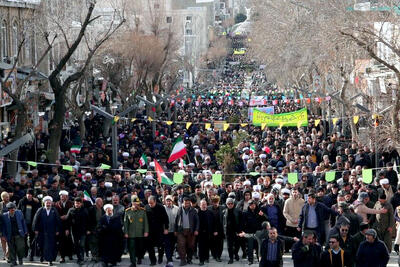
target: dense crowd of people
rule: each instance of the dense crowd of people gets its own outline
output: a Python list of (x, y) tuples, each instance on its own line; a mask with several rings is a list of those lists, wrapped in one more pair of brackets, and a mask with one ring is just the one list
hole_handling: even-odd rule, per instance
[[(251, 76), (250, 92), (265, 86), (265, 95), (272, 99), (283, 95), (267, 83), (262, 72), (254, 71), (251, 75), (239, 64), (228, 64), (235, 59), (229, 58), (219, 82), (214, 85), (216, 99), (224, 98), (223, 102), (203, 100), (196, 105), (175, 103), (179, 121), (194, 122), (187, 130), (184, 123), (157, 123), (155, 136), (152, 131), (151, 123), (146, 121), (146, 110), (138, 111), (136, 122), (118, 125), (119, 169), (106, 170), (99, 167), (103, 164), (111, 165), (111, 141), (100, 132), (104, 121), (101, 116), (93, 114), (85, 120), (87, 132), (83, 141), (80, 137), (79, 127), (73, 127), (60, 145), (61, 153), (56, 165), (48, 164), (45, 151), (48, 137), (45, 131), (37, 133), (36, 142), (20, 148), (19, 161), (24, 162), (34, 160), (36, 154), (40, 160), (36, 167), (21, 164), (27, 171), (18, 179), (7, 174), (8, 160), (4, 161), (3, 174), (1, 178), (1, 244), (5, 259), (13, 265), (23, 264), (23, 259), (46, 261), (50, 266), (58, 259), (61, 263), (75, 259), (80, 265), (86, 260), (101, 261), (107, 266), (117, 265), (124, 253), (129, 254), (131, 266), (141, 265), (145, 257), (149, 258), (151, 266), (164, 263), (172, 267), (175, 257), (181, 266), (195, 262), (202, 266), (210, 262), (211, 257), (217, 262), (224, 261), (221, 257), (224, 248), (228, 251), (228, 265), (242, 258), (247, 260), (249, 265), (256, 263), (263, 267), (283, 266), (283, 253), (291, 252), (294, 266), (347, 266), (386, 266), (391, 250), (399, 251), (400, 233), (400, 188), (394, 163), (398, 164), (399, 156), (395, 150), (379, 154), (376, 162), (376, 152), (367, 146), (339, 133), (324, 134), (321, 125), (296, 128), (264, 128), (235, 124), (225, 131), (212, 128), (205, 130), (204, 122), (227, 121), (235, 115), (242, 122), (247, 122), (247, 105), (230, 104), (229, 97), (238, 96), (245, 86), (245, 76)], [(223, 173), (223, 164), (216, 159), (220, 146), (236, 142), (233, 173)], [(158, 183), (152, 160), (157, 160), (170, 178), (175, 173), (182, 173), (184, 177), (182, 184), (168, 185)], [(174, 140), (179, 137), (185, 141), (187, 152), (184, 165), (179, 161), (167, 162)], [(302, 104), (290, 102), (277, 104), (274, 110), (278, 113), (300, 109)], [(363, 168), (373, 168), (377, 178), (370, 184), (363, 183), (362, 172)], [(212, 175), (221, 172), (225, 175), (221, 185), (214, 185)], [(297, 173), (298, 183), (292, 185), (288, 180), (288, 173)], [(326, 171), (335, 171), (335, 181), (326, 182)], [(83, 145), (79, 153), (70, 153), (71, 145)], [(147, 157), (147, 164), (140, 167), (139, 160), (143, 154)], [(248, 136), (242, 140), (235, 140), (240, 132), (245, 132)], [(62, 165), (73, 166), (72, 170), (63, 170)], [(137, 169), (147, 169), (144, 174)], [(160, 121), (167, 115), (162, 113)]]

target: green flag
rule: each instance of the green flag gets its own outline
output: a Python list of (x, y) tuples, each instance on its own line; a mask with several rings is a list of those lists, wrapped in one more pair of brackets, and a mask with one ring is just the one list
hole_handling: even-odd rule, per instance
[(250, 172), (249, 174), (252, 176), (256, 176), (260, 174), (259, 172)]
[(179, 184), (181, 184), (183, 181), (183, 174), (181, 173), (174, 173), (173, 178), (174, 183)]
[(32, 161), (27, 161), (27, 163), (28, 165), (33, 167), (37, 167), (37, 163)]
[(364, 183), (370, 184), (372, 182), (373, 178), (373, 176), (372, 169), (363, 169), (362, 172), (362, 178)]
[(298, 174), (296, 173), (288, 173), (288, 182), (293, 185), (295, 185), (298, 181)]
[(330, 172), (326, 172), (325, 175), (326, 182), (330, 182), (334, 181), (336, 176), (336, 172), (334, 171), (328, 171)]
[(69, 165), (64, 165), (62, 166), (63, 170), (72, 171), (73, 171), (73, 167)]
[(147, 171), (147, 169), (137, 169), (136, 171), (142, 174), (146, 173)]
[(100, 167), (101, 169), (106, 170), (111, 169), (111, 166), (106, 164), (102, 163)]
[(217, 185), (217, 186), (222, 184), (222, 174), (213, 174), (212, 177), (213, 184)]

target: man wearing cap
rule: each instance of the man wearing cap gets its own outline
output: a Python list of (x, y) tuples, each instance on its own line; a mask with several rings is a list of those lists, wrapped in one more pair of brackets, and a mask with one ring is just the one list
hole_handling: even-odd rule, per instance
[(165, 197), (165, 204), (164, 206), (168, 216), (169, 222), (168, 234), (165, 237), (165, 252), (167, 260), (168, 264), (169, 263), (173, 262), (173, 254), (175, 247), (176, 242), (176, 238), (174, 234), (174, 231), (175, 221), (179, 208), (178, 206), (174, 205), (173, 198), (170, 194)]
[(192, 258), (194, 250), (195, 238), (198, 234), (199, 228), (199, 220), (198, 215), (195, 209), (191, 207), (190, 198), (185, 196), (183, 200), (183, 205), (180, 207), (175, 220), (175, 228), (174, 232), (177, 237), (177, 248), (181, 261), (179, 266), (184, 266), (192, 263)]
[(69, 210), (69, 209), (73, 207), (73, 202), (68, 199), (68, 192), (64, 190), (59, 191), (60, 199), (60, 200), (55, 203), (55, 207), (57, 210), (59, 214), (61, 221), (61, 226), (59, 240), (60, 247), (59, 245), (61, 259), (60, 263), (64, 263), (65, 261), (65, 257), (68, 256), (72, 261), (73, 249), (73, 245), (71, 237), (71, 235), (66, 235), (66, 231), (68, 227), (67, 214)]
[(359, 228), (360, 229), (359, 232), (352, 236), (354, 248), (355, 248), (355, 251), (357, 251), (359, 246), (362, 242), (366, 240), (365, 237), (365, 232), (369, 229), (369, 225), (367, 223), (363, 222), (361, 222)]
[(40, 203), (38, 199), (33, 197), (34, 193), (34, 189), (28, 189), (26, 195), (19, 201), (18, 208), (23, 213), (27, 227), (27, 231), (28, 231), (27, 235), (25, 237), (25, 251), (26, 249), (25, 256), (27, 256), (28, 255), (28, 251), (29, 249), (29, 260), (32, 261), (35, 253), (35, 245), (34, 240), (35, 236), (34, 232), (32, 228), (33, 219), (35, 214), (40, 207)]
[(376, 231), (373, 229), (369, 229), (365, 232), (366, 240), (361, 243), (358, 249), (356, 256), (356, 260), (357, 266), (362, 267), (383, 267), (387, 266), (390, 256), (386, 247), (385, 243), (378, 239)]
[(396, 228), (395, 227), (394, 213), (392, 205), (387, 202), (385, 194), (380, 194), (378, 200), (373, 208), (377, 210), (384, 209), (388, 212), (384, 214), (379, 214), (375, 215), (376, 220), (375, 221), (372, 228), (376, 230), (379, 238), (385, 243), (389, 253), (391, 252), (392, 248), (392, 240), (391, 236), (393, 232)]
[(98, 226), (99, 240), (99, 254), (104, 262), (105, 266), (115, 266), (117, 262), (121, 261), (123, 238), (122, 225), (121, 220), (119, 216), (114, 216), (113, 211), (113, 205), (111, 204), (104, 205), (105, 214), (101, 218)]
[(127, 240), (127, 244), (128, 250), (130, 257), (131, 267), (136, 266), (136, 258), (138, 258), (137, 263), (140, 264), (142, 259), (144, 255), (144, 238), (148, 236), (149, 228), (145, 209), (140, 206), (141, 201), (138, 196), (134, 195), (131, 198), (132, 206), (125, 211), (124, 220), (124, 235)]
[(59, 235), (61, 227), (61, 221), (58, 213), (56, 209), (52, 206), (53, 200), (49, 195), (43, 198), (44, 207), (39, 208), (35, 215), (32, 226), (40, 246), (41, 250), (41, 261), (46, 260), (49, 266), (52, 266), (52, 262), (56, 260), (57, 254), (57, 236)]
[(363, 218), (363, 222), (369, 223), (367, 216), (367, 214), (382, 214), (387, 213), (387, 209), (382, 209), (378, 210), (369, 208), (365, 205), (369, 202), (369, 196), (367, 192), (360, 192), (358, 198), (353, 204), (355, 213), (359, 215)]
[(87, 210), (83, 206), (83, 200), (78, 197), (74, 199), (74, 207), (70, 208), (66, 216), (67, 220), (67, 229), (64, 231), (67, 236), (71, 234), (74, 245), (74, 249), (77, 256), (77, 261), (78, 265), (82, 265), (84, 258), (85, 247), (86, 235), (90, 235), (89, 226), (89, 216)]
[(9, 258), (11, 262), (11, 266), (17, 266), (16, 261), (18, 257), (19, 266), (23, 264), (22, 260), (25, 255), (25, 244), (24, 239), (27, 232), (27, 228), (23, 214), (21, 211), (16, 209), (16, 205), (10, 201), (7, 205), (8, 212), (4, 213), (3, 218), (3, 235), (6, 237), (9, 250)]

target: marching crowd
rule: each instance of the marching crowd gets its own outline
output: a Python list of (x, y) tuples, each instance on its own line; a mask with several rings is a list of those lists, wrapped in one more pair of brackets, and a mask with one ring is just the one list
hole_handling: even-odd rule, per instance
[[(50, 266), (57, 260), (64, 262), (76, 259), (80, 265), (88, 259), (111, 267), (119, 263), (123, 254), (128, 252), (131, 266), (141, 265), (144, 257), (148, 257), (151, 266), (164, 263), (172, 267), (174, 258), (180, 259), (180, 267), (195, 262), (201, 265), (208, 264), (211, 258), (220, 263), (223, 250), (228, 249), (228, 265), (242, 258), (247, 259), (249, 265), (258, 263), (262, 267), (283, 266), (283, 253), (291, 252), (294, 267), (330, 266), (347, 267), (387, 266), (391, 250), (399, 251), (400, 238), (400, 188), (394, 163), (398, 164), (399, 156), (395, 150), (378, 154), (379, 161), (375, 162), (376, 152), (364, 144), (351, 141), (351, 137), (337, 133), (325, 134), (322, 125), (297, 128), (275, 128), (233, 125), (224, 131), (211, 128), (206, 130), (203, 124), (215, 120), (224, 121), (237, 114), (243, 122), (247, 120), (238, 106), (223, 102), (202, 100), (198, 105), (190, 106), (190, 115), (188, 104), (175, 103), (179, 120), (194, 122), (188, 129), (182, 124), (157, 123), (155, 137), (149, 122), (140, 119), (132, 123), (119, 125), (119, 161), (121, 168), (117, 170), (104, 170), (98, 166), (111, 163), (110, 141), (99, 132), (103, 122), (101, 116), (93, 115), (86, 119), (86, 139), (80, 140), (79, 127), (73, 127), (61, 144), (60, 158), (56, 165), (47, 164), (45, 150), (49, 136), (43, 131), (37, 133), (36, 142), (20, 149), (19, 161), (33, 160), (35, 150), (41, 160), (17, 181), (14, 177), (7, 175), (7, 159), (1, 177), (1, 244), (5, 258), (12, 265), (23, 264), (23, 259), (46, 261)], [(229, 65), (229, 59), (224, 73), (214, 88), (218, 92), (215, 98), (227, 97), (226, 91), (233, 95), (243, 89), (246, 72), (237, 65)], [(216, 153), (222, 145), (232, 144), (240, 131), (249, 135), (235, 147), (235, 159), (234, 174), (225, 175), (221, 185), (214, 185), (212, 175), (221, 172), (223, 165), (217, 161)], [(158, 184), (152, 160), (157, 160), (168, 175), (183, 173), (183, 183), (174, 185)], [(186, 146), (185, 165), (178, 162), (167, 163), (174, 139), (182, 137)], [(370, 185), (363, 182), (362, 173), (363, 168), (373, 168), (377, 177)], [(284, 112), (299, 109), (299, 104), (283, 103), (276, 106), (276, 110)], [(265, 81), (265, 76), (255, 71), (252, 86), (260, 87)], [(288, 182), (288, 173), (296, 173), (299, 181), (294, 185)], [(326, 171), (335, 171), (335, 181), (326, 182)], [(83, 145), (79, 153), (70, 153), (71, 145)], [(265, 93), (271, 97), (279, 94), (269, 85)], [(138, 162), (144, 153), (148, 162), (142, 167)], [(62, 164), (73, 166), (72, 170), (62, 170)], [(138, 118), (146, 118), (144, 111), (137, 114)], [(147, 169), (144, 174), (137, 169)]]

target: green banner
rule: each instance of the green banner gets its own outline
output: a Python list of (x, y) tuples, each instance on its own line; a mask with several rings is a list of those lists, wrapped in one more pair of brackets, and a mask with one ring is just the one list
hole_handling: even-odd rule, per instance
[(259, 126), (263, 124), (269, 127), (286, 127), (290, 126), (293, 127), (308, 126), (308, 120), (307, 109), (305, 108), (299, 110), (294, 112), (285, 113), (277, 114), (268, 114), (259, 110), (255, 108), (253, 111), (253, 125)]

